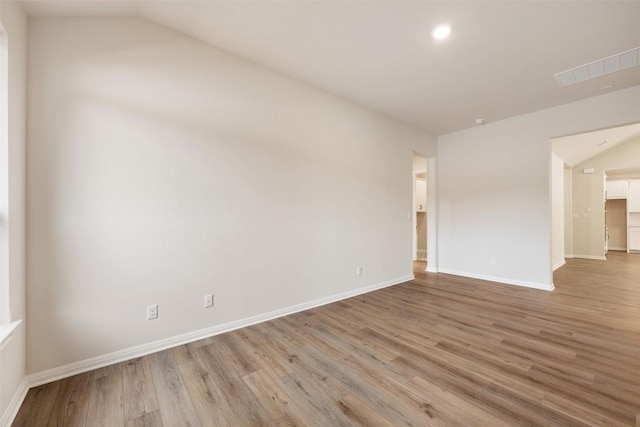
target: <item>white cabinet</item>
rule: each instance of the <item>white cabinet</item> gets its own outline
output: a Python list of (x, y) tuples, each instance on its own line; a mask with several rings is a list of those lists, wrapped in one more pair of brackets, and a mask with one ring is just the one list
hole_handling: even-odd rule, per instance
[(628, 194), (629, 186), (629, 180), (611, 180), (606, 182), (607, 199), (623, 199), (627, 198)]
[(628, 195), (627, 202), (627, 206), (628, 212), (640, 212), (640, 179), (633, 179), (629, 181)]
[(427, 202), (427, 187), (426, 180), (422, 179), (416, 179), (415, 188), (416, 193), (415, 198), (416, 203), (415, 210), (418, 212), (426, 212)]
[(629, 227), (629, 231), (628, 248), (629, 251), (640, 251), (640, 227)]

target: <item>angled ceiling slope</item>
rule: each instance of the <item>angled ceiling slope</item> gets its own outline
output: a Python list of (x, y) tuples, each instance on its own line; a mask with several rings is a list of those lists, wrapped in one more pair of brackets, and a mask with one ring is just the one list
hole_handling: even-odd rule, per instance
[[(449, 1), (340, 1), (322, 2), (296, 1), (276, 2), (254, 1), (137, 1), (133, 0), (95, 1), (21, 1), (30, 15), (137, 15), (271, 68), (438, 135), (473, 126), (476, 119), (483, 118), (489, 122), (586, 98), (640, 84), (640, 67), (635, 67), (562, 88), (557, 85), (553, 74), (640, 46), (640, 2), (632, 1), (545, 1), (490, 2), (486, 1), (453, 2)], [(430, 35), (432, 28), (445, 21), (454, 29), (446, 41), (434, 41)]]
[(552, 139), (552, 151), (564, 160), (565, 164), (573, 167), (614, 147), (629, 141), (640, 136), (640, 123), (628, 125), (557, 138)]

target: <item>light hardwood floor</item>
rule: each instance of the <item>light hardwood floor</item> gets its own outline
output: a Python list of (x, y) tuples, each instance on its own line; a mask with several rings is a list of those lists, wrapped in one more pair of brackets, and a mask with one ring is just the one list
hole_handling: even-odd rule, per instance
[(340, 426), (640, 426), (640, 256), (609, 252), (607, 262), (572, 259), (555, 274), (556, 290), (552, 293), (416, 270), (414, 281), (253, 326), (31, 389), (13, 425), (18, 426), (273, 426), (277, 425)]

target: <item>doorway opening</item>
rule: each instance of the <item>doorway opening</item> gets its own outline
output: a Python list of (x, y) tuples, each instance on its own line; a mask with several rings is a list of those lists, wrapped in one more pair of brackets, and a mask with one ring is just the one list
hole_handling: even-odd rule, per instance
[(427, 179), (428, 163), (426, 158), (414, 153), (413, 156), (413, 173), (412, 177), (413, 201), (412, 217), (413, 219), (413, 253), (412, 257), (414, 264), (414, 275), (418, 272), (424, 272), (427, 268), (427, 241), (428, 229), (427, 214), (428, 216)]
[(413, 211), (414, 223), (413, 243), (414, 249), (413, 253), (414, 261), (427, 261), (427, 159), (415, 154), (413, 156), (413, 202), (414, 207)]
[(438, 273), (437, 244), (437, 162), (435, 157), (427, 157), (413, 151), (412, 156), (412, 206), (408, 216), (412, 219), (412, 259), (415, 278), (423, 275), (427, 272)]
[(627, 236), (628, 224), (627, 219), (628, 215), (627, 210), (627, 199), (618, 199), (608, 198), (605, 203), (605, 232), (606, 236), (605, 243), (605, 251), (628, 251)]
[(605, 170), (605, 208), (604, 212), (605, 234), (605, 254), (609, 251), (622, 251), (630, 253), (640, 253), (640, 167), (633, 168), (619, 169), (615, 170), (611, 169)]
[[(552, 263), (553, 269), (564, 264), (564, 258), (580, 258), (606, 261), (610, 251), (640, 252), (640, 160), (640, 122), (555, 138), (551, 139), (552, 156), (551, 163), (551, 195), (556, 187), (560, 197), (552, 200), (552, 223), (564, 223), (565, 233), (555, 232), (562, 227), (552, 228)], [(560, 166), (554, 174), (554, 164), (564, 164), (564, 174)]]

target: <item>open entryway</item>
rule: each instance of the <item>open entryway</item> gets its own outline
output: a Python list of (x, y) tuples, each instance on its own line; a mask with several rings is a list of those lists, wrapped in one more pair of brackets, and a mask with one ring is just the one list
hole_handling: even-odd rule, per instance
[(435, 254), (436, 250), (435, 237), (436, 233), (435, 198), (435, 158), (427, 158), (417, 153), (413, 153), (412, 159), (413, 163), (412, 187), (413, 201), (412, 215), (413, 221), (413, 236), (412, 259), (414, 263), (414, 271), (436, 271)]
[(615, 257), (622, 262), (637, 262), (640, 251), (640, 122), (551, 139), (552, 249), (552, 263), (554, 271), (565, 264), (565, 258), (579, 258), (604, 261), (618, 252), (626, 252), (633, 256)]
[(413, 193), (414, 207), (413, 212), (414, 222), (413, 245), (413, 256), (414, 261), (427, 261), (427, 159), (414, 154), (413, 159)]

